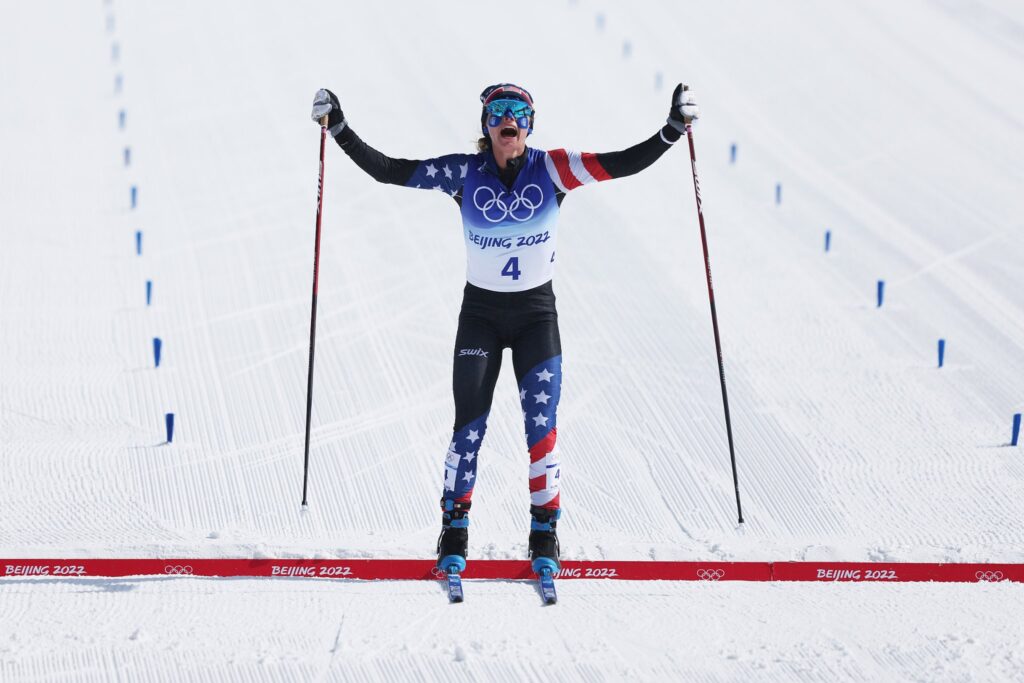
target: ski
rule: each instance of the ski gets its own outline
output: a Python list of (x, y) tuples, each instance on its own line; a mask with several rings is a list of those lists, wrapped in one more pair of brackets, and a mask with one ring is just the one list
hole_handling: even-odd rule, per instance
[(461, 603), (464, 599), (461, 576), (458, 572), (446, 572), (449, 601), (453, 603)]
[(540, 571), (539, 576), (541, 593), (545, 604), (553, 605), (557, 603), (557, 596), (553, 573), (550, 568), (546, 567)]
[(451, 603), (460, 603), (464, 601), (464, 596), (462, 586), (461, 573), (466, 569), (466, 561), (463, 555), (452, 554), (441, 557), (438, 561), (437, 566), (446, 576), (449, 599)]

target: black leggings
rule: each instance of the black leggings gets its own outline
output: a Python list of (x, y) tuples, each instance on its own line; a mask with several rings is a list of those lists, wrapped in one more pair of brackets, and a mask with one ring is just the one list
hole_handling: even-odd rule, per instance
[(454, 353), (453, 388), (456, 414), (452, 440), (446, 457), (445, 482), (442, 501), (470, 502), (476, 477), (477, 459), (485, 432), (494, 389), (499, 374), (503, 348), (511, 348), (524, 418), (527, 445), (530, 455), (530, 488), (532, 505), (557, 510), (559, 506), (560, 467), (556, 450), (556, 416), (561, 384), (561, 349), (554, 292), (550, 281), (541, 286), (521, 292), (494, 292), (466, 283)]

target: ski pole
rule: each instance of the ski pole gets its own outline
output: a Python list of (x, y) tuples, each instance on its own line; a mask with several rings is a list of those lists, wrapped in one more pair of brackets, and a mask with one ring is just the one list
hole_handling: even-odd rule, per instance
[[(696, 166), (696, 157), (691, 124), (687, 123), (685, 127), (690, 153), (691, 165), (703, 251), (710, 305), (718, 362), (723, 400), (728, 443), (731, 461), (739, 523), (743, 523), (735, 455), (726, 387), (723, 357), (713, 290), (710, 264), (699, 182)], [(688, 86), (684, 86), (683, 90), (688, 90)]]
[(320, 120), (321, 128), (319, 159), (319, 173), (316, 220), (315, 247), (312, 293), (308, 373), (304, 466), (302, 507), (308, 507), (307, 493), (308, 483), (310, 440), (315, 340), (317, 305), (319, 260), (320, 249), (325, 147), (327, 132), (327, 115)]

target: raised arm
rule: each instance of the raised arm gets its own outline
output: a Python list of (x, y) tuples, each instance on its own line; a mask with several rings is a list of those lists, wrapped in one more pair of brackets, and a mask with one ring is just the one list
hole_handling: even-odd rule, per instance
[(681, 137), (687, 124), (698, 118), (699, 112), (691, 91), (685, 90), (680, 83), (673, 93), (672, 106), (666, 124), (656, 133), (646, 140), (623, 150), (604, 153), (588, 153), (557, 149), (547, 151), (546, 166), (553, 181), (564, 193), (586, 184), (637, 174), (652, 164)]
[(349, 126), (336, 96), (330, 90), (322, 89), (316, 95), (313, 106), (312, 119), (319, 122), (326, 115), (328, 131), (337, 143), (356, 164), (360, 168), (378, 182), (422, 189), (434, 189), (455, 196), (462, 187), (470, 155), (454, 154), (423, 160), (414, 160), (389, 157), (364, 142)]

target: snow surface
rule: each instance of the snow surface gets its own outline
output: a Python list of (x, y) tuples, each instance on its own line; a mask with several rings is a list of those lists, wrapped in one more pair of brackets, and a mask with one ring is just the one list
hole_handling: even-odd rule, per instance
[[(0, 557), (429, 557), (438, 531), (437, 501), (452, 420), (449, 373), (465, 258), (455, 206), (437, 195), (375, 184), (331, 144), (327, 157), (309, 512), (299, 510), (318, 132), (307, 115), (316, 88), (336, 91), (355, 130), (386, 153), (414, 158), (472, 149), (482, 85), (506, 79), (526, 84), (539, 102), (534, 146), (603, 151), (625, 147), (658, 130), (676, 80), (692, 84), (704, 114), (695, 131), (746, 523), (737, 527), (689, 164), (682, 144), (642, 175), (576, 191), (564, 202), (556, 281), (565, 359), (559, 438), (564, 470), (563, 553), (572, 559), (845, 560), (1024, 562), (1024, 453), (1008, 446), (1012, 414), (1024, 410), (1024, 119), (1024, 6), (1004, 0), (823, 3), (521, 2), (515, 15), (494, 4), (150, 2), (28, 3), (7, 6), (0, 34), (0, 385)], [(449, 607), (436, 585), (281, 581), (4, 579), (0, 678), (265, 679), (325, 678), (809, 679), (1024, 679), (1021, 585), (778, 585), (563, 582), (559, 606), (544, 610), (529, 584), (467, 582), (467, 604)], [(471, 548), (474, 557), (523, 558), (527, 526), (527, 461), (510, 364), (499, 381), (476, 491)], [(165, 412), (178, 416), (174, 444), (162, 444)], [(164, 340), (164, 362), (152, 369), (151, 338)], [(948, 339), (946, 368), (934, 368), (938, 338)], [(888, 282), (885, 306), (873, 305), (878, 279)], [(144, 306), (145, 280), (154, 281), (154, 306)], [(143, 230), (143, 256), (134, 254), (134, 231)]]

